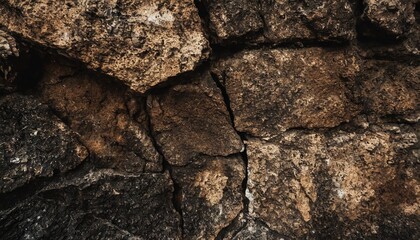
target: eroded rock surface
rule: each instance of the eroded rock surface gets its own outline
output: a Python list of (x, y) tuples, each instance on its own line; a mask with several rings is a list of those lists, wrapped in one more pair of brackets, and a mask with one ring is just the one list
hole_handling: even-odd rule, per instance
[(102, 167), (115, 168), (128, 172), (157, 172), (162, 170), (162, 161), (149, 136), (148, 123), (144, 106), (144, 101), (141, 97), (133, 95), (124, 87), (114, 83), (105, 77), (93, 73), (89, 73), (66, 62), (50, 62), (45, 67), (45, 73), (39, 87), (41, 99), (49, 105), (62, 119), (68, 123), (69, 127), (80, 135), (80, 139), (96, 157), (96, 163)]
[(216, 64), (213, 70), (224, 85), (230, 100), (230, 104), (234, 114), (235, 128), (239, 131), (246, 132), (255, 136), (272, 136), (288, 129), (301, 127), (308, 128), (333, 127), (349, 120), (358, 113), (358, 106), (352, 102), (351, 92), (346, 85), (351, 85), (360, 70), (359, 63), (356, 56), (344, 50), (340, 51), (330, 51), (317, 48), (308, 48), (306, 49), (290, 49), (254, 50), (241, 52), (233, 57)]
[(49, 111), (47, 107), (34, 99), (27, 96), (16, 95), (0, 96), (0, 192), (8, 192), (29, 182), (37, 178), (44, 177), (50, 177), (57, 173), (65, 172), (74, 168), (84, 161), (88, 155), (87, 149), (78, 142), (76, 134), (72, 132), (69, 128)]
[(243, 144), (239, 136), (232, 127), (230, 117), (223, 100), (222, 93), (208, 73), (205, 73), (196, 77), (192, 83), (178, 85), (170, 88), (160, 93), (150, 95), (148, 102), (148, 106), (151, 119), (152, 130), (157, 142), (160, 146), (163, 154), (170, 164), (177, 165), (184, 165), (190, 162), (192, 158), (200, 155), (221, 156), (225, 156), (238, 153), (243, 149)]
[(337, 41), (350, 40), (355, 37), (355, 25), (356, 19), (354, 13), (355, 4), (354, 1), (343, 0), (337, 1), (324, 0), (310, 1), (294, 1), (270, 0), (254, 1), (250, 0), (242, 1), (225, 1), (203, 0), (205, 6), (209, 15), (210, 27), (218, 38), (216, 41), (225, 40), (229, 38), (237, 38), (242, 36), (250, 42), (264, 42), (277, 43), (294, 41), (299, 40), (329, 40)]
[(168, 78), (183, 72), (193, 70), (208, 54), (208, 44), (202, 32), (200, 19), (196, 8), (192, 0), (165, 0), (153, 1), (127, 0), (119, 1), (115, 0), (107, 1), (66, 1), (65, 3), (52, 0), (33, 1), (7, 0), (0, 3), (0, 25), (4, 25), (7, 30), (38, 44), (55, 49), (59, 52), (82, 61), (90, 68), (100, 70), (123, 81), (134, 90), (143, 92)]
[(170, 237), (174, 239), (180, 239), (180, 217), (173, 207), (171, 201), (173, 186), (167, 174), (142, 174), (136, 175), (122, 174), (108, 170), (103, 170), (98, 172), (92, 172), (80, 177), (71, 180), (61, 181), (51, 184), (39, 191), (33, 196), (5, 209), (2, 203), (0, 210), (0, 231), (4, 239), (112, 239), (160, 239)]
[(304, 236), (323, 237), (394, 237), (411, 238), (418, 233), (418, 206), (420, 198), (418, 189), (419, 129), (418, 125), (386, 124), (370, 124), (366, 129), (343, 130), (339, 129), (325, 131), (291, 130), (274, 139), (268, 141), (253, 139), (246, 141), (249, 159), (247, 196), (250, 201), (250, 212), (251, 216), (261, 219), (273, 230), (285, 235), (299, 238)]
[(196, 159), (190, 165), (183, 167), (174, 167), (173, 172), (174, 180), (180, 187), (180, 195), (178, 201), (180, 202), (184, 224), (184, 239), (214, 239), (221, 230), (230, 224), (243, 208), (243, 194), (242, 185), (245, 175), (244, 163), (239, 155), (234, 157), (200, 157)]

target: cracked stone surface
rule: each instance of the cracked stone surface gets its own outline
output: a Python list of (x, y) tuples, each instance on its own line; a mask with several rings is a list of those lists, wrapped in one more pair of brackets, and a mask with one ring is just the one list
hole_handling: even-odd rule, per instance
[(285, 132), (278, 137), (270, 140), (251, 139), (246, 142), (249, 160), (247, 197), (250, 201), (249, 208), (251, 216), (261, 219), (273, 230), (285, 235), (298, 238), (306, 236), (318, 237), (371, 237), (380, 238), (394, 236), (412, 238), (418, 235), (418, 206), (420, 197), (418, 189), (419, 125), (372, 123), (364, 129), (333, 129), (326, 131), (293, 130)]
[(243, 208), (242, 183), (245, 176), (244, 164), (241, 157), (235, 157), (199, 157), (190, 164), (184, 167), (174, 167), (173, 170), (174, 181), (180, 186), (180, 195), (178, 201), (180, 202), (184, 224), (184, 239), (214, 239), (217, 235), (224, 227), (228, 226)]
[(56, 173), (60, 173), (68, 171), (76, 167), (87, 158), (88, 154), (87, 149), (77, 141), (77, 135), (73, 132), (62, 122), (50, 112), (46, 106), (35, 100), (29, 97), (16, 94), (0, 97), (0, 193), (4, 192), (8, 192), (24, 185), (29, 182), (39, 178), (51, 177)]
[(0, 24), (10, 31), (30, 41), (55, 50), (83, 62), (90, 68), (99, 70), (119, 79), (136, 91), (143, 92), (167, 79), (180, 73), (193, 70), (198, 64), (208, 56), (208, 44), (201, 28), (201, 22), (196, 8), (192, 0), (171, 0), (145, 1), (135, 0), (87, 1), (69, 0), (64, 3), (51, 0), (34, 1), (8, 0), (0, 3)]
[(351, 93), (345, 84), (352, 84), (360, 70), (360, 66), (356, 56), (345, 50), (341, 51), (330, 51), (318, 48), (309, 48), (305, 49), (283, 49), (243, 51), (228, 59), (215, 64), (213, 71), (223, 83), (230, 99), (230, 103), (234, 116), (235, 126), (238, 131), (246, 132), (254, 136), (271, 136), (291, 128), (310, 128), (333, 127), (349, 120), (359, 112), (357, 105), (352, 102)]
[(148, 103), (148, 110), (150, 114), (152, 130), (156, 140), (160, 147), (164, 156), (170, 164), (178, 166), (186, 165), (195, 157), (200, 155), (221, 156), (226, 156), (240, 152), (243, 148), (243, 144), (239, 136), (232, 127), (230, 118), (223, 99), (222, 93), (211, 78), (209, 73), (205, 73), (201, 75), (193, 77), (193, 82), (185, 84), (180, 84), (159, 93), (149, 95)]
[(39, 92), (42, 100), (50, 106), (61, 118), (67, 122), (70, 128), (79, 134), (82, 142), (95, 156), (97, 164), (103, 167), (116, 168), (128, 172), (157, 172), (162, 170), (162, 160), (155, 148), (149, 135), (147, 117), (144, 107), (144, 100), (132, 94), (125, 88), (110, 81), (106, 77), (87, 72), (68, 63), (69, 62), (49, 62), (45, 67), (45, 73), (39, 87)]
[(5, 32), (0, 29), (0, 93), (5, 90), (10, 91), (14, 89), (13, 82), (15, 81), (16, 75), (15, 70), (10, 62), (10, 57), (19, 57), (19, 50), (17, 47), (15, 39)]
[[(354, 1), (341, 0), (339, 1), (321, 0), (311, 1), (296, 1), (268, 0), (254, 1), (250, 0), (242, 1), (225, 1), (203, 0), (205, 6), (209, 16), (210, 27), (215, 33), (219, 40), (225, 40), (229, 38), (237, 38), (243, 36), (251, 42), (270, 42), (277, 43), (300, 40), (312, 40), (316, 39), (321, 41), (328, 40), (340, 41), (345, 40), (352, 40), (355, 36), (355, 25), (356, 21), (354, 13), (355, 4)], [(254, 35), (250, 37), (244, 36), (247, 35)]]
[(180, 239), (180, 217), (173, 207), (171, 201), (173, 186), (167, 174), (123, 174), (108, 170), (93, 172), (71, 180), (65, 180), (53, 183), (39, 191), (33, 196), (5, 209), (0, 208), (0, 231), (4, 239), (43, 239), (47, 238), (64, 239), (160, 239), (170, 236), (174, 239)]

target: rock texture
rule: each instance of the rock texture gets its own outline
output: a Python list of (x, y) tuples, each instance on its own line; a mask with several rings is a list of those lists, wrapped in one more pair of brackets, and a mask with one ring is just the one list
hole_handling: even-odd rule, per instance
[(0, 97), (0, 192), (8, 192), (25, 184), (37, 178), (44, 177), (50, 177), (57, 173), (65, 172), (76, 167), (85, 160), (88, 155), (87, 149), (78, 142), (76, 134), (70, 130), (57, 118), (50, 113), (47, 107), (29, 97), (18, 95), (8, 95), (10, 96)]
[(0, 209), (0, 231), (4, 239), (43, 239), (47, 238), (66, 239), (161, 239), (170, 236), (174, 239), (180, 239), (179, 216), (173, 208), (171, 201), (171, 194), (173, 190), (167, 174), (150, 174), (128, 175), (106, 170), (96, 172), (92, 172), (71, 180), (64, 180), (50, 185), (39, 191), (33, 196), (18, 203), (7, 209)]
[(358, 113), (358, 107), (352, 102), (350, 90), (346, 88), (346, 83), (354, 82), (360, 67), (356, 55), (343, 51), (329, 51), (318, 48), (310, 48), (295, 50), (290, 49), (280, 50), (261, 50), (245, 51), (215, 65), (214, 71), (224, 85), (229, 98), (235, 121), (235, 126), (238, 131), (246, 132), (255, 136), (270, 136), (291, 128), (303, 127), (308, 128), (333, 127), (349, 120)]
[[(271, 229), (291, 237), (311, 236), (316, 237), (340, 237), (357, 238), (361, 232), (363, 237), (388, 238), (388, 228), (397, 228), (401, 230), (399, 237), (416, 238), (418, 226), (418, 204), (420, 196), (418, 190), (418, 165), (419, 153), (418, 126), (395, 124), (370, 124), (366, 129), (346, 130), (336, 129), (325, 132), (300, 130), (291, 130), (274, 139), (268, 141), (253, 139), (247, 141), (249, 163), (247, 196), (250, 201), (250, 214), (266, 222)], [(338, 221), (331, 226), (325, 221)]]
[(55, 49), (61, 53), (84, 62), (90, 68), (100, 70), (123, 81), (134, 90), (143, 92), (163, 81), (182, 72), (193, 70), (208, 54), (208, 44), (202, 32), (200, 21), (197, 10), (192, 0), (184, 0), (180, 1), (172, 0), (146, 1), (117, 0), (105, 1), (74, 1), (59, 2), (50, 0), (36, 1), (25, 1), (7, 0), (0, 3), (0, 23), (9, 31), (38, 44)]
[(126, 0), (1, 0), (0, 5), (0, 239), (274, 239), (420, 239), (420, 141), (420, 51), (420, 4), (417, 0)]
[(163, 92), (150, 95), (148, 102), (148, 106), (151, 119), (152, 130), (157, 142), (160, 146), (163, 154), (170, 164), (180, 166), (191, 162), (192, 158), (200, 155), (221, 156), (225, 156), (238, 153), (242, 150), (243, 146), (241, 139), (231, 125), (230, 117), (223, 100), (222, 93), (208, 73), (205, 73), (194, 78), (192, 83), (178, 85)]
[(55, 113), (68, 124), (71, 129), (80, 134), (80, 139), (96, 157), (98, 165), (117, 169), (128, 172), (156, 172), (162, 170), (162, 160), (154, 147), (148, 131), (148, 123), (144, 107), (143, 100), (128, 92), (126, 88), (115, 84), (105, 77), (87, 72), (68, 63), (68, 62), (49, 62), (45, 67), (46, 71), (40, 84), (39, 91), (42, 100), (52, 107)]

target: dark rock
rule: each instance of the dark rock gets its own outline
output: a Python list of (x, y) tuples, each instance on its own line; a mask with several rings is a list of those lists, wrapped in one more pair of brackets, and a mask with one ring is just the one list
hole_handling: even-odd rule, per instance
[(170, 164), (177, 165), (185, 165), (198, 155), (225, 156), (240, 152), (243, 148), (243, 144), (240, 138), (231, 125), (231, 121), (220, 90), (207, 72), (197, 77), (194, 82), (175, 86), (168, 89), (162, 92), (150, 95), (148, 102), (148, 107), (151, 119), (152, 131), (157, 142), (160, 146), (163, 154)]
[(359, 62), (356, 56), (346, 51), (330, 51), (317, 48), (302, 49), (251, 50), (238, 53), (232, 57), (215, 64), (213, 70), (223, 83), (230, 98), (230, 104), (233, 111), (236, 130), (246, 132), (255, 136), (272, 136), (288, 129), (301, 127), (308, 128), (333, 127), (349, 120), (359, 112), (359, 107), (352, 102), (351, 92), (346, 86), (353, 84), (360, 69)]
[(197, 10), (192, 0), (169, 0), (143, 1), (138, 0), (84, 1), (72, 0), (65, 3), (53, 0), (31, 1), (21, 1), (7, 0), (0, 3), (0, 24), (6, 29), (30, 41), (55, 50), (83, 62), (90, 68), (100, 70), (123, 81), (135, 91), (143, 92), (167, 79), (180, 73), (193, 70), (201, 61), (207, 58), (209, 49), (207, 41), (202, 32), (201, 23)]
[(79, 143), (77, 139), (77, 135), (70, 130), (58, 118), (51, 114), (47, 106), (43, 105), (33, 98), (27, 96), (15, 95), (9, 95), (0, 98), (0, 192), (8, 192), (29, 182), (37, 178), (44, 177), (50, 177), (57, 173), (65, 172), (74, 168), (80, 164), (88, 155), (86, 148)]
[(0, 209), (0, 232), (3, 239), (148, 239), (161, 239), (165, 238), (180, 239), (180, 217), (172, 206), (171, 199), (173, 189), (172, 184), (167, 174), (141, 174), (137, 175), (121, 174), (108, 170), (104, 170), (97, 172), (92, 172), (76, 179), (54, 183), (39, 191), (33, 196), (7, 209)]
[(17, 47), (15, 39), (5, 32), (0, 29), (0, 92), (5, 91), (9, 92), (15, 90), (14, 83), (16, 79), (16, 74), (15, 70), (10, 62), (9, 58), (14, 57), (19, 57), (19, 51)]
[(221, 230), (230, 224), (243, 208), (243, 195), (242, 184), (245, 174), (244, 164), (239, 156), (237, 157), (200, 157), (185, 167), (173, 167), (173, 173), (174, 181), (180, 186), (180, 195), (178, 201), (180, 201), (184, 226), (184, 239), (214, 239)]
[(162, 160), (155, 148), (149, 135), (148, 123), (143, 99), (130, 93), (127, 88), (110, 81), (106, 77), (97, 75), (74, 67), (69, 63), (65, 62), (49, 63), (45, 66), (45, 72), (39, 87), (41, 97), (62, 119), (66, 121), (71, 129), (79, 134), (82, 142), (97, 158), (96, 162), (102, 167), (116, 168), (126, 172), (158, 172), (162, 170)]

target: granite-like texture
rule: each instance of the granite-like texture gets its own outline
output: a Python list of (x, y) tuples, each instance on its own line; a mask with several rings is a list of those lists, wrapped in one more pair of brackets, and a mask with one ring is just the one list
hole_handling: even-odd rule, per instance
[(62, 173), (70, 170), (76, 167), (87, 158), (88, 152), (86, 148), (78, 142), (77, 135), (73, 132), (62, 122), (48, 110), (47, 106), (43, 105), (39, 102), (29, 97), (15, 94), (2, 97), (0, 97), (0, 193), (11, 191), (35, 179), (40, 178), (52, 177), (56, 173)]
[(181, 84), (150, 95), (148, 101), (148, 110), (150, 115), (153, 134), (157, 142), (161, 148), (163, 154), (170, 164), (180, 166), (185, 165), (190, 162), (195, 157), (200, 155), (221, 156), (225, 156), (238, 153), (242, 150), (243, 144), (239, 136), (233, 128), (231, 122), (228, 112), (224, 103), (222, 93), (211, 78), (209, 72), (204, 74), (194, 77), (193, 82), (185, 84)]
[(127, 172), (158, 172), (162, 170), (162, 160), (155, 148), (149, 134), (148, 123), (143, 99), (130, 93), (128, 89), (111, 81), (103, 76), (87, 72), (64, 61), (46, 63), (45, 73), (39, 85), (39, 92), (41, 99), (51, 107), (59, 117), (66, 121), (71, 129), (79, 134), (81, 140), (90, 151), (95, 159), (95, 163), (101, 167), (115, 168)]
[(136, 91), (143, 92), (173, 76), (192, 70), (208, 56), (208, 43), (202, 31), (200, 19), (193, 0), (149, 0), (145, 1), (137, 0), (106, 0), (88, 1), (68, 0), (64, 1), (46, 0), (33, 1), (23, 0), (7, 0), (0, 3), (0, 23), (9, 31), (30, 41), (55, 50), (83, 62), (90, 68), (99, 70), (119, 79)]

